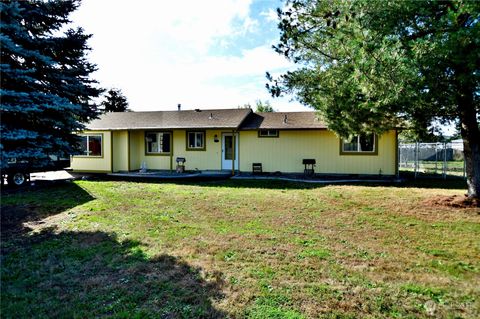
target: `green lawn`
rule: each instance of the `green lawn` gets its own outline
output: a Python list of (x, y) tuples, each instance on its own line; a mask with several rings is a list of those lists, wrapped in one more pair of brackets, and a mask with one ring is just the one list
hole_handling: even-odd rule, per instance
[(108, 181), (80, 181), (30, 190), (2, 194), (1, 318), (51, 317), (80, 318), (103, 317), (128, 318), (402, 318), (479, 318), (480, 312), (480, 213), (478, 208), (455, 208), (433, 204), (436, 198), (463, 194), (463, 181), (450, 181), (440, 189), (443, 181), (403, 186), (317, 186), (276, 182), (232, 181), (191, 184), (143, 183)]

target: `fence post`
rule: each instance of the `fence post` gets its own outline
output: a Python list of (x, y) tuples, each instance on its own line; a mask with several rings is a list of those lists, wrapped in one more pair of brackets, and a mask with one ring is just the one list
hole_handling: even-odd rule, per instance
[(415, 180), (417, 178), (418, 164), (418, 142), (415, 142), (414, 157), (414, 176)]
[(396, 145), (397, 149), (397, 154), (396, 152), (397, 158), (396, 157), (397, 162), (396, 173), (396, 178), (398, 179), (400, 175), (400, 168), (402, 164), (401, 163), (401, 152), (400, 143), (398, 143), (398, 138), (397, 141)]
[(447, 171), (447, 160), (446, 160), (447, 158), (446, 143), (442, 143), (444, 144), (444, 151), (443, 168), (443, 178), (446, 179)]

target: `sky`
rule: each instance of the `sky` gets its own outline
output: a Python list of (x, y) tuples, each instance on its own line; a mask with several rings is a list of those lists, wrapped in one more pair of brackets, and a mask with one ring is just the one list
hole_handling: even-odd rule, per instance
[(177, 104), (182, 104), (182, 109), (196, 109), (236, 108), (248, 103), (254, 106), (256, 100), (269, 101), (276, 111), (301, 111), (309, 109), (288, 97), (273, 99), (265, 88), (267, 71), (275, 76), (296, 68), (293, 64), (275, 52), (271, 47), (279, 41), (276, 8), (284, 6), (280, 0), (194, 0), (172, 1), (137, 0), (83, 0), (80, 7), (70, 17), (74, 26), (79, 26), (92, 36), (88, 43), (92, 49), (89, 54), (90, 61), (96, 64), (99, 70), (91, 75), (103, 88), (120, 88), (128, 100), (130, 109), (134, 111), (177, 110)]

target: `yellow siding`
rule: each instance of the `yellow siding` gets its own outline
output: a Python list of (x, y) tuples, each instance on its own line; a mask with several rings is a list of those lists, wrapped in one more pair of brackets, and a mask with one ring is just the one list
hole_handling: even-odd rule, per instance
[(113, 149), (113, 172), (125, 171), (129, 171), (128, 162), (128, 131), (112, 131)]
[[(221, 170), (221, 135), (222, 131), (218, 130), (207, 130), (205, 139), (206, 143), (206, 147), (205, 151), (198, 150), (192, 151), (186, 151), (186, 130), (175, 130), (174, 133), (174, 166), (176, 166), (176, 157), (185, 157), (186, 161), (185, 165), (187, 170), (208, 170), (206, 169), (215, 170)], [(214, 142), (214, 136), (217, 135), (219, 142)]]
[[(145, 155), (145, 130), (130, 131), (130, 170), (139, 170), (144, 161), (149, 169), (158, 169), (167, 170), (176, 168), (176, 157), (186, 157), (186, 170), (204, 170), (208, 169), (217, 170), (221, 170), (221, 131), (215, 130), (206, 130), (206, 151), (186, 151), (186, 130), (176, 130), (172, 131), (173, 147), (172, 159), (169, 155)], [(214, 138), (215, 133), (220, 141), (215, 144)], [(172, 166), (169, 165), (172, 160)]]
[(130, 170), (135, 171), (140, 169), (142, 163), (145, 162), (147, 169), (158, 170), (170, 170), (170, 155), (166, 154), (158, 155), (145, 154), (145, 130), (136, 130), (130, 132)]
[(111, 165), (112, 158), (111, 149), (111, 131), (86, 131), (85, 134), (103, 134), (102, 145), (102, 152), (103, 156), (101, 157), (72, 156), (71, 164), (71, 168), (75, 171), (84, 172), (110, 172), (112, 168)]
[(333, 132), (325, 130), (309, 130), (305, 131), (280, 131), (279, 138), (259, 138), (257, 131), (240, 131), (240, 171), (252, 171), (252, 163), (262, 163), (264, 171), (272, 172), (276, 171), (287, 172), (302, 172), (304, 168), (301, 159), (310, 158), (316, 159), (315, 172), (329, 174), (374, 174), (395, 175), (395, 132), (391, 131), (379, 137), (378, 144), (378, 155), (340, 155), (340, 145), (339, 139)]
[(143, 148), (144, 140), (144, 132), (142, 131), (130, 131), (130, 170), (139, 170), (141, 166), (142, 156), (144, 152)]
[[(395, 153), (396, 148), (395, 131), (390, 131), (378, 138), (378, 155), (340, 155), (340, 148), (339, 139), (332, 132), (325, 130), (306, 130), (304, 131), (280, 131), (279, 138), (258, 138), (258, 131), (239, 131), (239, 155), (240, 171), (251, 172), (253, 163), (262, 163), (263, 170), (267, 172), (279, 171), (284, 172), (303, 172), (302, 158), (315, 158), (317, 163), (315, 173), (334, 174), (370, 174), (395, 175)], [(175, 157), (186, 157), (186, 170), (221, 170), (221, 140), (222, 132), (229, 132), (218, 130), (206, 130), (206, 151), (186, 151), (186, 130), (173, 130), (172, 155), (145, 155), (145, 131), (141, 130), (130, 131), (130, 139), (127, 131), (113, 132), (113, 147), (114, 151), (113, 166), (114, 171), (139, 170), (142, 163), (146, 163), (148, 169), (168, 170), (176, 167)], [(111, 141), (111, 132), (107, 131), (85, 133), (103, 133), (103, 158), (91, 158), (74, 156), (71, 165), (74, 171), (95, 172), (108, 172), (112, 170)], [(130, 165), (128, 165), (128, 148), (130, 152)], [(213, 142), (216, 134), (219, 142)]]
[(144, 162), (146, 163), (147, 169), (164, 170), (169, 170), (171, 166), (170, 165), (170, 156), (164, 155), (150, 155), (146, 156), (144, 153), (144, 145), (142, 148), (141, 161), (141, 163)]

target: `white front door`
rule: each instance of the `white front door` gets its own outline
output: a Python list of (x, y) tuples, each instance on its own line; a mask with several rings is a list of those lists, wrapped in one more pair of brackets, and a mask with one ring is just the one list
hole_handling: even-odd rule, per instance
[[(232, 168), (233, 157), (235, 157), (234, 161), (235, 165), (235, 169), (238, 170), (238, 134), (233, 135), (233, 133), (222, 133), (222, 170), (231, 170)], [(235, 151), (233, 146), (235, 143)]]

